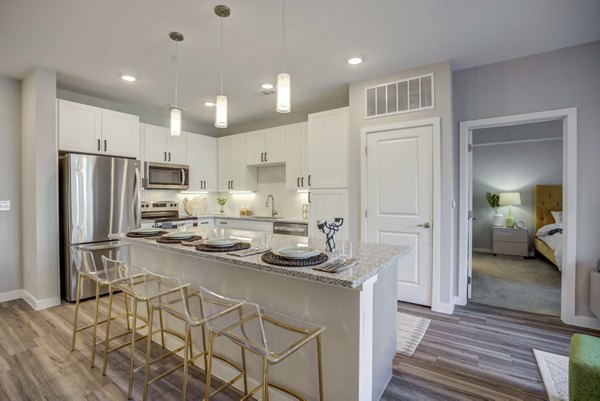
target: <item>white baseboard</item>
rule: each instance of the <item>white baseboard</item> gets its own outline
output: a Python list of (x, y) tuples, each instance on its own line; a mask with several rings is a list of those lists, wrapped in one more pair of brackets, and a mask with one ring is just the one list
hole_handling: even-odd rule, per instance
[(0, 303), (2, 302), (6, 302), (18, 299), (23, 298), (23, 292), (20, 288), (19, 290), (8, 291), (6, 292), (0, 293)]
[(60, 297), (53, 297), (40, 300), (37, 300), (34, 296), (24, 289), (22, 291), (22, 297), (33, 309), (37, 311), (51, 307), (57, 306), (61, 304), (61, 300)]
[(446, 303), (437, 303), (436, 305), (432, 305), (431, 309), (432, 311), (447, 314), (453, 314), (454, 307), (454, 303), (450, 304)]
[(490, 254), (492, 253), (492, 249), (490, 248), (473, 248), (472, 251), (475, 252), (482, 253), (486, 253)]
[(455, 296), (454, 299), (454, 305), (465, 306), (467, 304), (466, 299), (463, 303), (461, 300), (459, 296)]
[(562, 319), (565, 324), (582, 327), (593, 329), (600, 329), (600, 320), (593, 317), (583, 316), (570, 316)]

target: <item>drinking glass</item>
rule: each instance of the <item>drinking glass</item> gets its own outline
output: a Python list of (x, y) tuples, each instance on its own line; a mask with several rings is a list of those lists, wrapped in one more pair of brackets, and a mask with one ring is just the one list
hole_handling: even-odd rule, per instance
[(353, 245), (351, 241), (340, 241), (340, 242), (337, 246), (337, 250), (336, 248), (337, 253), (340, 258), (352, 258), (353, 254)]

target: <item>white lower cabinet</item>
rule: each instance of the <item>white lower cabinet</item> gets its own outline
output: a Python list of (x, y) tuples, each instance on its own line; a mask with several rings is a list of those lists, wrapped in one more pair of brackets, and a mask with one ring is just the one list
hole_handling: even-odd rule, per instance
[(199, 218), (198, 221), (198, 227), (203, 228), (214, 228), (214, 223), (215, 219), (213, 218)]
[(327, 220), (328, 223), (333, 223), (335, 218), (340, 217), (344, 219), (343, 225), (335, 237), (337, 241), (349, 239), (348, 202), (348, 189), (311, 189), (309, 193), (309, 216), (308, 227), (309, 237), (324, 237), (324, 234), (317, 228), (317, 220)]
[(256, 231), (273, 232), (273, 222), (257, 221), (235, 219), (219, 218), (215, 218), (215, 228), (237, 229), (242, 230)]

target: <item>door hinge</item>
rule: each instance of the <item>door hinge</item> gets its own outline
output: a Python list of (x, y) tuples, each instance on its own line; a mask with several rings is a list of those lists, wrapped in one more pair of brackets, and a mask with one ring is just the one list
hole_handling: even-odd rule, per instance
[(472, 219), (473, 215), (473, 214), (472, 210), (469, 210), (468, 213), (468, 219)]
[(472, 144), (468, 144), (468, 152), (472, 152), (472, 146), (473, 148)]
[(472, 282), (472, 277), (470, 276), (468, 276), (467, 281), (468, 284), (471, 284)]
[(365, 155), (369, 154), (368, 153), (367, 149), (368, 149), (365, 145)]
[(368, 216), (367, 210), (365, 209), (364, 213), (364, 217), (367, 218)]

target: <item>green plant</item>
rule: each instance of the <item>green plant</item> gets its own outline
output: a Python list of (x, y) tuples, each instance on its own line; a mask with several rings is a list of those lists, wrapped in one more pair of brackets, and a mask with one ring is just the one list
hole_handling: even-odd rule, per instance
[(486, 195), (486, 199), (489, 205), (494, 209), (495, 213), (497, 213), (497, 210), (500, 205), (499, 204), (499, 198), (500, 200), (499, 194), (498, 194), (487, 192)]
[(220, 206), (224, 206), (227, 202), (228, 199), (226, 198), (217, 198), (217, 202)]

